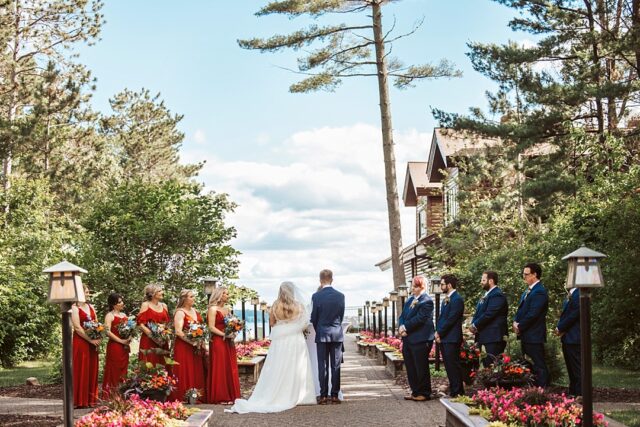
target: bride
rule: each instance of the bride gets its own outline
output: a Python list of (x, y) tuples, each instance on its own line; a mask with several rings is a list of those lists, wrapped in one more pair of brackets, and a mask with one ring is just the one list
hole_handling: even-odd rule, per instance
[(302, 333), (309, 324), (310, 314), (301, 293), (292, 282), (282, 282), (277, 300), (273, 303), (270, 315), (270, 323), (274, 322), (270, 336), (271, 340), (268, 355), (257, 383), (251, 396), (248, 400), (242, 399), (236, 399), (234, 406), (224, 412), (248, 413), (252, 412), (265, 413), (282, 411), (293, 408), (297, 405), (307, 405), (316, 404), (316, 394), (314, 384), (313, 369), (306, 342)]

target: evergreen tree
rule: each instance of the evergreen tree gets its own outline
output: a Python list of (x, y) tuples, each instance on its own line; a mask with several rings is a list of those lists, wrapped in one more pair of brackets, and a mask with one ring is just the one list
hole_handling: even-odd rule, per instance
[[(385, 170), (385, 180), (394, 287), (405, 284), (405, 277), (401, 254), (403, 248), (401, 230), (399, 204), (396, 180), (395, 158), (390, 98), (388, 83), (389, 76), (395, 78), (396, 87), (403, 88), (413, 85), (417, 80), (460, 75), (449, 61), (443, 60), (436, 64), (406, 66), (399, 60), (389, 56), (393, 42), (414, 32), (415, 28), (407, 34), (392, 37), (391, 31), (383, 32), (382, 19), (382, 8), (389, 0), (281, 0), (270, 2), (255, 14), (259, 16), (281, 14), (294, 18), (307, 15), (315, 19), (328, 15), (354, 15), (352, 23), (330, 24), (323, 26), (313, 25), (287, 35), (275, 35), (266, 39), (256, 38), (238, 41), (242, 48), (259, 50), (263, 52), (273, 52), (288, 48), (298, 51), (314, 44), (321, 45), (298, 60), (298, 72), (308, 76), (290, 87), (291, 92), (308, 92), (318, 90), (335, 90), (343, 79), (353, 77), (377, 77)], [(371, 20), (357, 20), (356, 16), (370, 13)]]
[(160, 99), (160, 94), (152, 96), (146, 88), (137, 93), (126, 89), (110, 100), (113, 114), (103, 120), (103, 131), (110, 139), (113, 151), (121, 170), (121, 179), (132, 180), (138, 179), (150, 182), (160, 182), (171, 179), (186, 180), (194, 176), (203, 164), (187, 165), (179, 165), (179, 149), (184, 139), (184, 134), (177, 129), (177, 125), (182, 119), (182, 115), (172, 114)]

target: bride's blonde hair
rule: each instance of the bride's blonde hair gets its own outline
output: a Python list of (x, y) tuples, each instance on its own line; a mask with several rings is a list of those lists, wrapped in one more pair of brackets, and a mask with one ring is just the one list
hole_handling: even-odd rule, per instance
[(281, 311), (285, 319), (290, 319), (299, 314), (300, 310), (299, 303), (295, 300), (294, 291), (294, 286), (292, 282), (286, 281), (280, 285), (278, 297), (274, 303), (272, 308), (274, 312)]

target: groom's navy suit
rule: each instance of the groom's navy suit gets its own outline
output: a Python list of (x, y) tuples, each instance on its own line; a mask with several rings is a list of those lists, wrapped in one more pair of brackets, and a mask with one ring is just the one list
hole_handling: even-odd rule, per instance
[(464, 394), (460, 357), (460, 348), (462, 341), (462, 324), (464, 309), (464, 301), (457, 291), (455, 291), (443, 301), (439, 319), (437, 325), (437, 331), (440, 337), (440, 342), (446, 371), (450, 387), (450, 396), (455, 397)]
[(408, 335), (403, 338), (403, 354), (408, 380), (413, 396), (423, 396), (429, 398), (432, 390), (431, 385), (429, 365), (429, 354), (433, 343), (435, 331), (433, 321), (434, 304), (432, 299), (424, 293), (418, 297), (417, 303), (414, 303), (415, 297), (410, 297), (404, 305), (399, 321), (399, 326), (404, 326)]
[(548, 380), (549, 376), (547, 367), (545, 362), (544, 347), (546, 340), (546, 317), (548, 309), (548, 294), (542, 283), (539, 280), (530, 290), (528, 289), (522, 294), (516, 314), (515, 319), (518, 324), (519, 333), (518, 337), (521, 341), (522, 353), (527, 355), (532, 359), (533, 365), (533, 372), (535, 376), (535, 386), (544, 387), (548, 386)]
[(331, 397), (338, 397), (340, 389), (340, 362), (342, 358), (342, 349), (344, 338), (342, 327), (345, 308), (345, 296), (331, 286), (326, 286), (312, 295), (312, 306), (311, 321), (316, 332), (315, 342), (317, 346), (317, 353), (320, 389), (320, 396), (324, 398), (329, 397), (328, 382), (328, 369), (331, 368)]

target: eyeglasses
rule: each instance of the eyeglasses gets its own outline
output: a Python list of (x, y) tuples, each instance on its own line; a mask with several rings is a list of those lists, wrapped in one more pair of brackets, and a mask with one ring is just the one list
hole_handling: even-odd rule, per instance
[(522, 276), (524, 278), (528, 276), (534, 274), (532, 273), (523, 273)]

